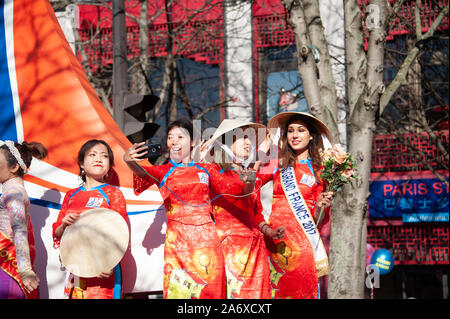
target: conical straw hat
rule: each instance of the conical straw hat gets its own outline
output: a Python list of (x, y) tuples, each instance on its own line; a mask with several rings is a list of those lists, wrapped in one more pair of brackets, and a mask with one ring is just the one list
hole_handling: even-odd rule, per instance
[(120, 214), (113, 210), (104, 208), (85, 210), (75, 223), (65, 229), (60, 244), (60, 255), (62, 264), (73, 274), (78, 276), (87, 278), (96, 277), (102, 272), (109, 271), (115, 267), (123, 257), (127, 249), (129, 241), (129, 232), (127, 223)]
[(270, 129), (275, 128), (279, 128), (283, 131), (286, 127), (287, 123), (292, 116), (296, 115), (302, 117), (308, 123), (312, 123), (316, 129), (320, 133), (318, 134), (323, 134), (327, 137), (330, 142), (332, 141), (332, 137), (330, 132), (328, 128), (324, 123), (314, 116), (308, 113), (302, 112), (281, 112), (272, 117), (269, 121), (267, 127)]

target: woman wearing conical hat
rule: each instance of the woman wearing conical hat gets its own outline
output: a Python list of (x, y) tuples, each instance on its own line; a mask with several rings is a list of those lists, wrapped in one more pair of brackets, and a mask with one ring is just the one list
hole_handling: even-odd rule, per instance
[[(253, 192), (250, 196), (228, 197), (221, 196), (213, 190), (211, 196), (216, 199), (212, 202), (213, 206), (215, 224), (223, 250), (227, 274), (227, 298), (254, 299), (271, 299), (270, 272), (267, 252), (259, 225), (261, 223), (265, 224), (261, 211), (261, 206), (258, 202), (259, 198)], [(238, 173), (242, 168), (251, 164), (259, 129), (266, 131), (265, 126), (251, 122), (229, 119), (224, 119), (211, 139), (204, 146), (214, 146), (214, 160), (218, 172), (224, 176), (226, 181), (220, 189), (221, 193), (229, 193), (235, 186), (240, 184), (240, 177)], [(276, 238), (283, 237), (283, 227), (276, 230), (266, 227), (265, 232)]]
[[(271, 118), (268, 124), (268, 128), (279, 132), (279, 145), (278, 164), (273, 172), (264, 171), (259, 166), (259, 177), (263, 184), (273, 179), (273, 195), (272, 210), (268, 219), (268, 223), (273, 229), (281, 225), (285, 226), (285, 237), (280, 240), (274, 240), (266, 237), (266, 245), (270, 256), (272, 289), (274, 298), (316, 298), (320, 297), (318, 281), (320, 277), (328, 274), (328, 261), (326, 252), (316, 225), (320, 209), (331, 205), (332, 192), (324, 192), (324, 186), (320, 179), (321, 163), (319, 151), (323, 146), (322, 135), (330, 139), (329, 130), (321, 121), (308, 113), (296, 112), (285, 112), (278, 114)], [(325, 217), (321, 222), (326, 223), (329, 218), (329, 209), (325, 209)]]

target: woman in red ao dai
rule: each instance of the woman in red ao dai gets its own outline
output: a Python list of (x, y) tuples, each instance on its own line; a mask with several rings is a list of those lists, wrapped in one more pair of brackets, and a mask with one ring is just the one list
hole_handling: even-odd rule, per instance
[[(257, 193), (252, 193), (251, 196), (229, 197), (220, 196), (217, 192), (213, 192), (211, 198), (217, 198), (213, 202), (215, 224), (223, 251), (227, 273), (227, 298), (264, 299), (271, 299), (270, 278), (270, 272), (267, 252), (264, 242), (264, 238), (259, 226), (266, 225), (263, 230), (275, 240), (283, 237), (283, 227), (275, 230), (267, 226), (261, 213), (261, 207)], [(249, 160), (250, 154), (256, 143), (250, 136), (257, 136), (257, 129), (266, 129), (263, 125), (236, 120), (226, 119), (221, 123), (212, 139), (207, 144), (214, 143), (214, 157), (217, 171), (226, 178), (221, 188), (221, 193), (228, 193), (240, 183), (240, 176), (238, 172), (242, 169), (243, 162)], [(228, 139), (233, 142), (227, 144)], [(251, 132), (246, 130), (256, 130)], [(224, 147), (228, 152), (224, 152)]]
[[(270, 256), (272, 289), (274, 298), (318, 298), (318, 285), (319, 277), (328, 274), (328, 260), (315, 223), (321, 207), (329, 207), (331, 203), (332, 192), (324, 192), (324, 186), (320, 179), (321, 164), (319, 150), (323, 146), (321, 134), (329, 135), (328, 130), (324, 124), (310, 114), (298, 112), (286, 112), (275, 115), (269, 122), (269, 128), (281, 128), (281, 137), (279, 143), (279, 158), (277, 167), (273, 173), (258, 174), (263, 184), (273, 179), (273, 201), (268, 223), (271, 227), (275, 228), (281, 225), (285, 226), (285, 238), (276, 241), (266, 237), (266, 245)], [(329, 209), (326, 209), (323, 224), (329, 220)], [(296, 192), (287, 195), (292, 185), (296, 185)], [(290, 175), (291, 179), (285, 177)]]
[[(88, 209), (99, 208), (107, 208), (118, 212), (127, 222), (126, 201), (120, 189), (106, 183), (110, 174), (111, 169), (114, 164), (114, 156), (112, 151), (108, 144), (101, 140), (90, 140), (83, 145), (78, 153), (78, 163), (80, 170), (80, 177), (83, 183), (82, 186), (68, 191), (65, 196), (57, 220), (53, 225), (53, 236), (55, 249), (59, 247), (61, 237), (67, 227), (77, 222), (81, 214)], [(100, 273), (98, 277), (90, 278), (81, 278), (69, 273), (69, 278), (64, 289), (65, 296), (70, 299), (120, 299), (122, 292), (120, 286), (116, 283), (120, 282), (121, 275), (120, 262), (115, 268), (104, 272)]]

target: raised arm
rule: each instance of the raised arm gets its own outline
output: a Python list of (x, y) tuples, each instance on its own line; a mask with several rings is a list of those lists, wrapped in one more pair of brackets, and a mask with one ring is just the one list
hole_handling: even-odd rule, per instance
[(147, 148), (143, 146), (146, 142), (142, 142), (140, 143), (135, 143), (124, 153), (123, 158), (123, 159), (127, 165), (132, 171), (135, 175), (139, 177), (143, 177), (147, 175), (145, 169), (138, 163), (144, 161), (143, 156), (144, 156), (148, 153)]

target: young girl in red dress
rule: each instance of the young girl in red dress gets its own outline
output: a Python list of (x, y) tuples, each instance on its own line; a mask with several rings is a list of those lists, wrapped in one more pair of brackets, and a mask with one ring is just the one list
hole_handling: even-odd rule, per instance
[[(98, 208), (108, 208), (118, 212), (127, 221), (126, 203), (125, 199), (119, 188), (110, 185), (105, 182), (108, 178), (110, 171), (114, 164), (114, 156), (112, 151), (108, 144), (101, 140), (90, 140), (83, 145), (78, 154), (78, 163), (80, 170), (80, 176), (83, 182), (82, 186), (68, 191), (65, 196), (57, 220), (53, 225), (53, 235), (55, 248), (59, 247), (60, 240), (66, 228), (77, 221), (81, 213), (89, 209)], [(80, 278), (70, 274), (65, 286), (65, 295), (71, 299), (120, 299), (122, 294), (120, 286), (121, 278), (120, 263), (113, 269), (101, 273), (98, 277), (92, 278)]]

